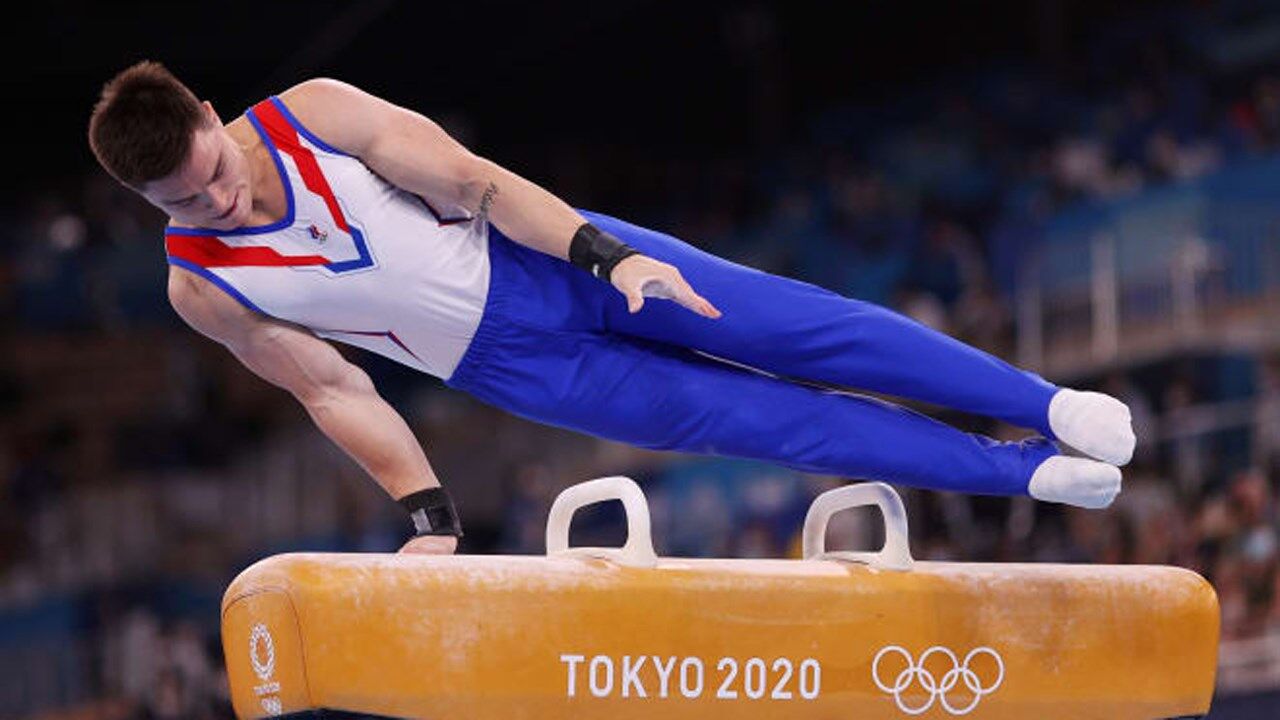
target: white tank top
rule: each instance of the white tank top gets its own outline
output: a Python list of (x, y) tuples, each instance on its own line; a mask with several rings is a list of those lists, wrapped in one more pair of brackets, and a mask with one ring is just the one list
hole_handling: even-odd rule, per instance
[(487, 223), (455, 208), (433, 208), (428, 201), (388, 183), (359, 160), (328, 145), (308, 131), (275, 96), (245, 113), (273, 156), (287, 195), (288, 213), (279, 223), (226, 231), (198, 228), (167, 227), (165, 244), (170, 263), (198, 273), (256, 312), (308, 327), (319, 336), (358, 346), (446, 380), (452, 375), (467, 348), (483, 313), (489, 282)]

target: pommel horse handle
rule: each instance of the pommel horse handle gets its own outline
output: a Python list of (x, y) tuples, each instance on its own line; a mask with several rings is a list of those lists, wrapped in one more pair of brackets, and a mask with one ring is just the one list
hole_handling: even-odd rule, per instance
[[(550, 509), (546, 530), (546, 544), (548, 556), (568, 554), (605, 558), (626, 566), (639, 567), (654, 567), (658, 561), (652, 544), (650, 514), (646, 498), (638, 485), (628, 477), (612, 476), (584, 482), (567, 488), (558, 495)], [(574, 513), (582, 507), (610, 500), (621, 500), (627, 517), (628, 534), (626, 542), (622, 548), (569, 547), (569, 528)]]
[[(802, 534), (804, 560), (838, 560), (865, 563), (875, 568), (905, 571), (913, 569), (913, 560), (910, 554), (906, 513), (900, 497), (892, 487), (879, 481), (846, 486), (823, 493), (814, 500), (807, 513)], [(885, 544), (879, 552), (826, 551), (825, 538), (830, 517), (841, 511), (869, 505), (878, 506), (884, 518), (885, 532)]]

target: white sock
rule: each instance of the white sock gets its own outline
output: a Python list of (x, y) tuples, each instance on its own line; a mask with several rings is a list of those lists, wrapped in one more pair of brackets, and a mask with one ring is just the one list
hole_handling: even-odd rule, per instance
[(1054, 395), (1049, 406), (1049, 426), (1060, 441), (1074, 449), (1102, 461), (1119, 466), (1127, 464), (1132, 458), (1136, 441), (1130, 411), (1123, 402), (1102, 393), (1063, 388)]
[(1038, 500), (1063, 503), (1094, 509), (1105, 508), (1111, 504), (1121, 488), (1121, 471), (1115, 466), (1090, 459), (1057, 455), (1044, 460), (1034, 472), (1028, 487), (1029, 494)]

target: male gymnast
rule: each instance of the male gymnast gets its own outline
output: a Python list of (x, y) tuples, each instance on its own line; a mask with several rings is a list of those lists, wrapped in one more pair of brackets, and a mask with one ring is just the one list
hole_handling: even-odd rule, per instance
[[(171, 304), (189, 326), (227, 347), (251, 371), (296, 396), (318, 426), (408, 510), (416, 531), (402, 551), (453, 552), (462, 529), (454, 506), (406, 423), (379, 395), (367, 375), (342, 357), (325, 339), (359, 346), (443, 379), (446, 384), (523, 417), (642, 447), (759, 459), (805, 471), (971, 493), (1021, 495), (1096, 509), (1112, 503), (1135, 444), (1128, 407), (1111, 396), (1063, 388), (879, 306), (725, 261), (672, 237), (598, 213), (576, 210), (540, 186), (468, 151), (428, 118), (333, 79), (310, 79), (259, 103), (227, 124), (159, 63), (142, 61), (107, 82), (89, 120), (89, 144), (105, 171), (170, 216), (165, 235)], [(1001, 442), (964, 432), (894, 404), (821, 387), (853, 388), (908, 398), (993, 417), (1040, 433), (1025, 442)], [(1062, 454), (1057, 442), (1087, 457)]]

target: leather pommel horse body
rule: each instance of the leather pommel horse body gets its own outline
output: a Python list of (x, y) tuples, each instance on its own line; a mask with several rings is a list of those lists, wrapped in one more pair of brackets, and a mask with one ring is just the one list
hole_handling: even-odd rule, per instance
[[(639, 488), (627, 478), (603, 478), (569, 488), (555, 501), (547, 524), (547, 556), (424, 556), (368, 554), (289, 554), (267, 558), (244, 571), (228, 588), (223, 603), (223, 639), (235, 710), (240, 718), (370, 715), (391, 718), (489, 719), (598, 718), (950, 718), (1167, 718), (1205, 715), (1212, 699), (1218, 641), (1218, 599), (1209, 584), (1195, 573), (1173, 567), (914, 562), (909, 553), (905, 512), (895, 491), (880, 482), (847, 486), (818, 497), (805, 520), (803, 560), (659, 559), (653, 552), (647, 503)], [(621, 500), (627, 511), (629, 538), (621, 549), (569, 548), (569, 522), (578, 507), (606, 500)], [(885, 516), (886, 547), (875, 553), (826, 552), (826, 522), (837, 511), (865, 505), (878, 506)]]

